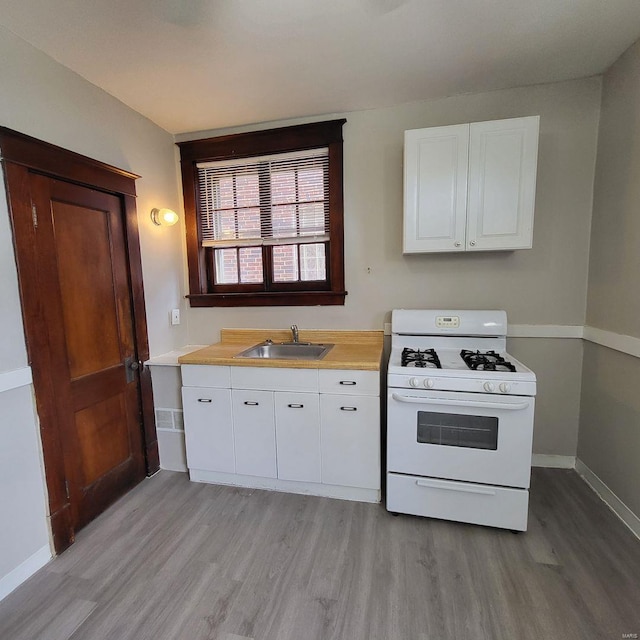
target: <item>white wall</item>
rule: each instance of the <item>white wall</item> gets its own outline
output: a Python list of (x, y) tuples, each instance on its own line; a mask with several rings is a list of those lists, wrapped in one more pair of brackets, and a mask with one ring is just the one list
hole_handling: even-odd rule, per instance
[[(178, 226), (167, 229), (155, 228), (148, 217), (151, 207), (181, 208), (175, 168), (175, 148), (170, 135), (124, 105), (0, 27), (0, 125), (5, 126), (141, 175), (137, 182), (139, 222), (151, 353), (157, 355), (186, 342), (186, 325), (170, 328), (168, 314), (172, 307), (183, 308), (183, 230)], [(0, 590), (25, 568), (34, 568), (28, 561), (48, 541), (45, 513), (42, 507), (45, 503), (44, 484), (40, 464), (40, 450), (30, 387), (0, 393), (0, 409), (3, 449), (0, 481), (3, 515), (12, 526), (0, 526)], [(0, 298), (3, 304), (0, 319), (0, 374), (27, 366), (27, 361), (8, 214), (3, 192), (0, 198)], [(5, 453), (12, 458), (5, 465)]]
[[(604, 76), (595, 183), (588, 298), (587, 325), (615, 334), (630, 336), (625, 343), (640, 346), (640, 50), (640, 41), (626, 51)], [(636, 516), (636, 528), (640, 531), (640, 358), (618, 352), (600, 345), (590, 344), (585, 351), (578, 457)]]
[(0, 193), (0, 299), (3, 303), (0, 318), (0, 446), (0, 502), (3, 522), (0, 528), (0, 599), (17, 586), (31, 571), (36, 569), (50, 556), (45, 485), (41, 468), (39, 435), (30, 385), (22, 386), (22, 378), (30, 379), (27, 362), (11, 237), (5, 194), (3, 189)]
[[(178, 135), (178, 141), (342, 116), (348, 118), (344, 129), (345, 255), (347, 299), (344, 307), (207, 308), (189, 309), (189, 342), (203, 344), (218, 341), (221, 327), (256, 327), (283, 328), (295, 323), (304, 328), (381, 329), (393, 308), (505, 308), (511, 324), (583, 325), (585, 317), (591, 208), (601, 84), (599, 77), (582, 80), (478, 94), (357, 112), (238, 128)], [(533, 249), (510, 252), (402, 255), (402, 172), (403, 132), (407, 129), (530, 115), (540, 114), (539, 160)], [(579, 340), (519, 340), (512, 342), (526, 363), (528, 354), (540, 381), (535, 428), (535, 452), (576, 456), (582, 347)], [(558, 385), (558, 371), (573, 375), (575, 382)]]

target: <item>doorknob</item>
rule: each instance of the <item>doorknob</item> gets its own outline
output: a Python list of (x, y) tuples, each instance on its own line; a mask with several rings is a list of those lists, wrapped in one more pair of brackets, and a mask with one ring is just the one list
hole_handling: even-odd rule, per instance
[(133, 357), (126, 357), (124, 363), (125, 367), (126, 379), (127, 384), (135, 380), (135, 373), (140, 367), (139, 362)]

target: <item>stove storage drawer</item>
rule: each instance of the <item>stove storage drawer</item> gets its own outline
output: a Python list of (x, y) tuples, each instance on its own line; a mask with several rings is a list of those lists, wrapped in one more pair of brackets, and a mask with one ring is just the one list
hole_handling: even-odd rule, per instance
[(528, 511), (528, 491), (524, 489), (517, 489), (439, 479), (388, 473), (386, 505), (387, 511), (502, 528), (518, 531), (526, 531)]

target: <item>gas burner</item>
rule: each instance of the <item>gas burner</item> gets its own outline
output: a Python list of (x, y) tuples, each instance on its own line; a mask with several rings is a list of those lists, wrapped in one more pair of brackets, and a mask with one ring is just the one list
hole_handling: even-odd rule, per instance
[(401, 357), (401, 366), (404, 367), (429, 368), (442, 368), (437, 354), (434, 349), (419, 350), (408, 348), (404, 348)]
[(463, 349), (460, 353), (461, 357), (470, 369), (482, 371), (508, 371), (515, 372), (516, 368), (512, 363), (505, 359), (499, 354), (492, 350), (484, 352), (478, 351), (474, 351)]

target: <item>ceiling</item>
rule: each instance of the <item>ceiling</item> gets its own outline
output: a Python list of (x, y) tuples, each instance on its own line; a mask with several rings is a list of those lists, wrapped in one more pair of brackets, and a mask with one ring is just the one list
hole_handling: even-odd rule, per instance
[(577, 78), (603, 73), (627, 47), (640, 37), (640, 0), (19, 0), (0, 0), (0, 24), (172, 133), (180, 133), (297, 117), (373, 108), (454, 95)]

